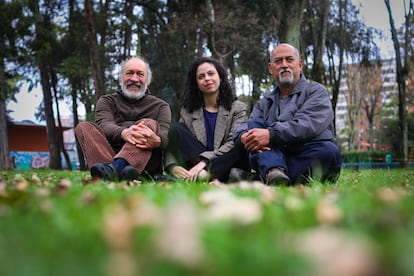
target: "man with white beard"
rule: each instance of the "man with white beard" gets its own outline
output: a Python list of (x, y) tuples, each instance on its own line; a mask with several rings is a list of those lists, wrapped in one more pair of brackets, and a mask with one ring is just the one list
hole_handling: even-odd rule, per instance
[(168, 103), (150, 94), (147, 89), (152, 80), (152, 73), (149, 65), (143, 57), (132, 57), (122, 62), (119, 78), (121, 90), (109, 95), (104, 95), (97, 100), (95, 115), (95, 123), (89, 122), (81, 122), (75, 128), (75, 136), (85, 156), (92, 177), (110, 181), (115, 180), (136, 180), (144, 173), (149, 176), (162, 172), (162, 151), (168, 143), (168, 132), (171, 122), (171, 111)]
[[(328, 92), (324, 86), (318, 83), (308, 81), (302, 73), (304, 62), (300, 59), (298, 50), (290, 44), (283, 43), (276, 46), (272, 51), (268, 68), (269, 72), (275, 79), (276, 87), (273, 91), (265, 95), (255, 106), (247, 122), (240, 125), (233, 135), (236, 143), (242, 144), (248, 152), (249, 161), (251, 169), (255, 170), (260, 179), (268, 185), (292, 185), (298, 183), (306, 183), (312, 179), (324, 182), (336, 182), (341, 169), (341, 155), (336, 143), (333, 124), (334, 116), (332, 105)], [(230, 172), (234, 175), (241, 176), (247, 174), (242, 172)]]

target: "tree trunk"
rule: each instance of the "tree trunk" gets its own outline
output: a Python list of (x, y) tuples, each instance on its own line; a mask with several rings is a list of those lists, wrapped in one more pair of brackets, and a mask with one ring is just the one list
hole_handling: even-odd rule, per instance
[[(61, 169), (60, 148), (57, 139), (57, 130), (55, 124), (53, 109), (53, 104), (51, 92), (51, 85), (50, 70), (49, 66), (50, 62), (50, 49), (43, 43), (49, 41), (50, 32), (52, 31), (50, 15), (47, 10), (43, 15), (40, 11), (37, 2), (32, 2), (36, 4), (32, 7), (34, 13), (40, 17), (40, 21), (36, 22), (35, 29), (35, 38), (37, 46), (34, 50), (36, 54), (36, 61), (39, 72), (43, 95), (44, 107), (44, 114), (46, 122), (47, 133), (49, 153), (49, 167), (52, 169)], [(47, 7), (50, 5), (50, 1), (44, 5)]]
[(102, 68), (102, 61), (100, 57), (98, 45), (96, 35), (96, 29), (94, 17), (93, 5), (93, 1), (89, 0), (85, 0), (85, 8), (86, 18), (88, 30), (88, 37), (90, 48), (90, 55), (92, 70), (93, 80), (94, 78), (95, 92), (96, 100), (100, 98), (104, 93), (104, 76)]
[(71, 171), (71, 162), (67, 151), (64, 145), (63, 130), (60, 113), (59, 103), (56, 86), (57, 84), (57, 77), (55, 72), (51, 70), (50, 75), (52, 82), (53, 93), (56, 107), (57, 118), (58, 128), (56, 140), (57, 142), (57, 148), (58, 146), (60, 152), (62, 153), (66, 163), (66, 168)]
[(49, 151), (49, 168), (54, 169), (61, 169), (60, 148), (57, 139), (57, 130), (55, 124), (53, 109), (53, 105), (51, 92), (51, 88), (49, 76), (48, 63), (47, 59), (44, 57), (42, 57), (38, 66), (40, 74), (40, 79), (42, 87), (44, 104), (44, 110), (46, 122), (48, 143)]
[[(407, 76), (407, 72), (403, 68), (401, 60), (400, 46), (393, 18), (389, 0), (384, 0), (385, 5), (386, 5), (389, 17), (390, 27), (393, 42), (395, 51), (396, 58), (397, 72), (398, 94), (399, 102), (398, 107), (399, 123), (400, 133), (402, 140), (401, 147), (400, 145), (401, 166), (404, 168), (406, 168), (408, 164), (408, 129), (407, 118), (406, 95), (406, 85), (405, 81)], [(408, 31), (408, 28), (405, 29)]]
[(276, 9), (277, 17), (280, 21), (279, 29), (276, 33), (280, 43), (288, 43), (294, 46), (298, 49), (301, 49), (301, 27), (302, 17), (305, 5), (305, 0), (294, 0), (296, 1), (288, 0), (280, 1), (280, 9)]
[(132, 30), (133, 13), (133, 9), (134, 5), (131, 0), (126, 0), (124, 5), (125, 15), (126, 19), (124, 23), (124, 50), (122, 59), (124, 60), (130, 56), (131, 54), (131, 49), (132, 33), (131, 28)]
[(7, 121), (6, 108), (6, 104), (4, 100), (0, 98), (0, 169), (3, 170), (8, 170), (12, 169), (8, 141), (8, 132)]
[[(314, 18), (308, 21), (311, 22), (315, 22), (310, 24), (310, 28), (313, 45), (313, 65), (311, 71), (310, 78), (315, 81), (320, 83), (327, 84), (324, 77), (325, 73), (325, 67), (323, 61), (323, 57), (325, 46), (327, 31), (329, 15), (331, 0), (321, 0), (319, 5), (314, 5), (314, 8), (317, 9), (317, 19)], [(308, 9), (311, 10), (312, 8), (312, 4), (309, 0), (307, 1)]]
[(340, 4), (339, 8), (339, 12), (340, 36), (338, 48), (339, 52), (338, 59), (339, 57), (338, 66), (338, 72), (336, 72), (334, 59), (335, 51), (334, 46), (330, 47), (327, 44), (329, 59), (329, 69), (332, 86), (333, 86), (332, 91), (332, 105), (334, 112), (334, 124), (335, 130), (334, 128), (335, 135), (337, 135), (336, 124), (336, 108), (338, 100), (340, 83), (342, 78), (343, 67), (344, 51), (345, 47), (344, 36), (345, 27), (348, 21), (347, 16), (346, 9), (348, 0), (342, 1), (342, 0), (338, 3)]

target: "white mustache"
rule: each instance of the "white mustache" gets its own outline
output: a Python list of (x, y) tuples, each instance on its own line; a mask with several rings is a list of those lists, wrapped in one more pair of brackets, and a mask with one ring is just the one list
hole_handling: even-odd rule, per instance
[(292, 70), (288, 69), (284, 69), (284, 70), (279, 72), (279, 77), (281, 77), (283, 73), (288, 72), (292, 74), (293, 74)]
[(142, 84), (140, 82), (136, 82), (130, 81), (126, 83), (125, 86), (126, 88), (127, 86), (127, 88), (131, 86), (135, 86), (139, 88), (142, 88)]

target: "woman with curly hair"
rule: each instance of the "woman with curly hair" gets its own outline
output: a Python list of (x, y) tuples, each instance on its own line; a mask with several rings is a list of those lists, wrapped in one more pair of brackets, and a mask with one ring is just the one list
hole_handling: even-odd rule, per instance
[(247, 117), (247, 105), (236, 99), (225, 68), (215, 59), (208, 57), (199, 57), (191, 64), (188, 71), (181, 105), (179, 121), (171, 126), (169, 133), (169, 144), (166, 151), (165, 160), (165, 170), (177, 178), (192, 181), (199, 179), (216, 179), (222, 182), (228, 182), (231, 168), (248, 169), (247, 154), (243, 147), (234, 145), (232, 133)]

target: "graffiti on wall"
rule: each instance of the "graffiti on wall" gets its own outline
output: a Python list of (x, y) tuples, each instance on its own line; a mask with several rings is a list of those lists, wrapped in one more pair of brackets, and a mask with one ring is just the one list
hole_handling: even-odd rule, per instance
[[(10, 151), (10, 157), (12, 161), (13, 168), (17, 170), (25, 170), (45, 168), (49, 167), (49, 152), (30, 152), (14, 151)], [(67, 152), (69, 156), (70, 161), (70, 165), (72, 169), (79, 169), (79, 164), (76, 151), (70, 150)], [(64, 168), (68, 167), (62, 153), (61, 157), (62, 159), (62, 167)]]
[(14, 167), (14, 169), (21, 170), (37, 169), (42, 168), (47, 168), (49, 164), (49, 153), (47, 152), (25, 152), (11, 151), (10, 154), (11, 159)]

